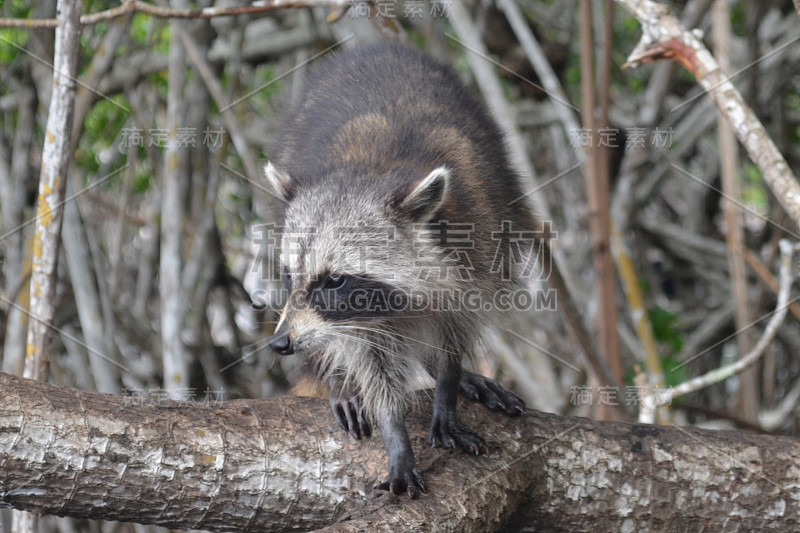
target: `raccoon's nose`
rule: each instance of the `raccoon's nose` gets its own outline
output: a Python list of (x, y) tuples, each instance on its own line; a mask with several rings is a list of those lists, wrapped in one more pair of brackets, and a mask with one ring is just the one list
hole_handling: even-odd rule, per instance
[(273, 351), (281, 355), (290, 355), (294, 353), (293, 345), (289, 336), (287, 333), (276, 333), (270, 337), (268, 344)]

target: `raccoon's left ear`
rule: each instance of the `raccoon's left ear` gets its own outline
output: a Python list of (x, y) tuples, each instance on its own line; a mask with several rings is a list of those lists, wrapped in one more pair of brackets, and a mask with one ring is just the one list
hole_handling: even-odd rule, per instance
[(447, 193), (450, 174), (449, 170), (445, 166), (441, 166), (432, 171), (422, 180), (416, 183), (411, 191), (399, 204), (399, 209), (405, 212), (414, 220), (420, 222), (425, 222), (431, 219), (441, 206), (445, 199)]
[(264, 168), (265, 177), (270, 188), (275, 197), (284, 202), (288, 202), (291, 198), (292, 181), (290, 175), (277, 169), (270, 161)]

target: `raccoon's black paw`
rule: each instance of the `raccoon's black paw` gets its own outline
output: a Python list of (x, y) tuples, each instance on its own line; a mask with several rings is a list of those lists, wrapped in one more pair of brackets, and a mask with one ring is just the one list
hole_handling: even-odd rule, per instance
[(460, 380), (460, 389), (470, 399), (481, 402), (490, 409), (501, 411), (510, 416), (519, 416), (525, 413), (525, 402), (512, 392), (506, 389), (496, 381), (481, 375), (469, 372), (463, 371)]
[(375, 487), (377, 489), (387, 491), (394, 495), (399, 495), (405, 492), (412, 499), (416, 498), (420, 492), (426, 492), (426, 485), (420, 472), (415, 465), (403, 467), (390, 469), (389, 479)]
[(371, 436), (371, 428), (364, 416), (364, 412), (361, 403), (361, 397), (357, 394), (349, 394), (332, 392), (329, 398), (330, 405), (336, 419), (340, 427), (357, 439)]
[(435, 447), (440, 444), (445, 448), (454, 448), (458, 446), (465, 452), (476, 455), (487, 455), (489, 450), (484, 441), (478, 434), (452, 420), (444, 420), (434, 417), (428, 436), (428, 443)]

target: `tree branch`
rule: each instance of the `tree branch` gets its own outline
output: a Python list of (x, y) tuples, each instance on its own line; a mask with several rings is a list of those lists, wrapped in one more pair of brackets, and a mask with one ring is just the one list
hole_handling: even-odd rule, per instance
[[(257, 14), (285, 8), (312, 7), (328, 7), (344, 11), (351, 4), (352, 0), (267, 0), (259, 2), (254, 2), (252, 6), (229, 7), (210, 7), (197, 10), (170, 8), (151, 4), (137, 0), (124, 0), (122, 4), (114, 8), (80, 17), (80, 25), (92, 25), (131, 14), (140, 13), (159, 18), (182, 19), (194, 19), (251, 14)], [(33, 28), (55, 28), (58, 24), (57, 19), (24, 19), (0, 18), (0, 27)]]
[(698, 83), (712, 99), (722, 114), (729, 122), (746, 150), (761, 172), (765, 181), (781, 205), (796, 225), (800, 226), (800, 186), (783, 156), (779, 151), (759, 120), (698, 37), (687, 29), (672, 15), (667, 7), (651, 0), (616, 0), (639, 20), (643, 30), (642, 38), (631, 54), (626, 65), (651, 62), (662, 59), (671, 59), (679, 62), (694, 75)]
[(522, 418), (510, 419), (493, 414), (478, 404), (463, 401), (459, 416), (470, 427), (481, 427), (493, 453), (485, 458), (425, 446), (430, 400), (427, 394), (418, 395), (408, 419), (410, 436), (431, 491), (419, 498), (391, 503), (387, 493), (369, 491), (384, 476), (385, 458), (380, 439), (353, 441), (337, 428), (325, 401), (295, 397), (205, 405), (173, 402), (148, 402), (63, 388), (0, 374), (0, 504), (41, 513), (157, 524), (172, 528), (229, 531), (282, 531), (317, 528), (339, 522), (332, 530), (453, 531), (490, 531), (534, 521), (544, 530), (595, 531), (632, 530), (719, 529), (739, 526), (762, 531), (785, 531), (799, 521), (800, 511), (793, 503), (800, 498), (800, 470), (791, 467), (800, 453), (800, 444), (796, 439), (746, 433), (601, 422), (528, 411)]
[(77, 63), (81, 32), (78, 23), (81, 1), (65, 0), (58, 3), (59, 25), (56, 31), (52, 89), (42, 157), (42, 164), (38, 190), (37, 213), (34, 223), (34, 239), (30, 291), (30, 316), (35, 318), (30, 322), (27, 337), (27, 350), (24, 374), (28, 378), (46, 380), (48, 371), (48, 347), (50, 340), (50, 326), (55, 312), (56, 286), (56, 273), (64, 208), (64, 201), (69, 164), (72, 153), (69, 148), (74, 108)]
[(734, 362), (689, 380), (674, 387), (669, 388), (656, 394), (652, 393), (645, 398), (640, 413), (640, 421), (650, 421), (653, 417), (652, 410), (660, 405), (665, 405), (671, 403), (673, 399), (704, 388), (729, 378), (744, 371), (756, 362), (773, 340), (788, 311), (789, 305), (789, 295), (792, 281), (791, 270), (791, 262), (794, 246), (783, 238), (780, 242), (781, 255), (780, 274), (780, 288), (776, 306), (762, 336), (751, 350)]

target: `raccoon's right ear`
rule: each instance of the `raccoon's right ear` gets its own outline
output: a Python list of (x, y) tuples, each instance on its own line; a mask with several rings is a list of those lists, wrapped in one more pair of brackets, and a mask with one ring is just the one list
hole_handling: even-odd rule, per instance
[(428, 222), (440, 208), (446, 197), (450, 173), (446, 167), (442, 166), (432, 171), (423, 179), (415, 184), (409, 194), (399, 203), (399, 209), (407, 213), (409, 217), (418, 222)]
[(292, 180), (289, 174), (279, 170), (274, 166), (272, 162), (268, 162), (264, 169), (265, 177), (270, 188), (275, 197), (284, 202), (288, 202), (291, 198), (292, 192)]

